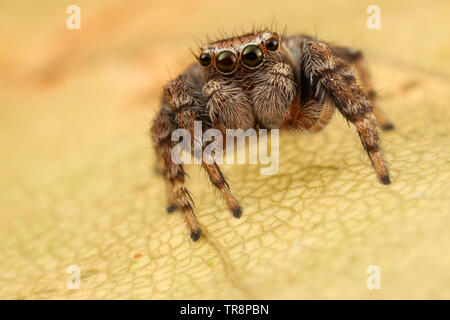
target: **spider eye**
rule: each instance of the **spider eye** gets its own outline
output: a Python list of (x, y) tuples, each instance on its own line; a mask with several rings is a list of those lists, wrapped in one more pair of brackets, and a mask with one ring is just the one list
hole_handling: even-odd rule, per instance
[(254, 45), (248, 45), (243, 49), (242, 54), (242, 60), (245, 65), (249, 67), (255, 67), (262, 63), (264, 57), (263, 52), (258, 46)]
[(211, 55), (208, 53), (202, 53), (199, 57), (199, 61), (201, 65), (205, 67), (209, 65), (210, 65), (211, 61)]
[(276, 51), (278, 49), (279, 45), (278, 41), (274, 38), (269, 38), (265, 43), (266, 48), (271, 51)]
[(237, 62), (237, 60), (235, 54), (230, 51), (223, 51), (217, 56), (216, 61), (216, 65), (219, 70), (224, 73), (230, 73), (235, 70)]

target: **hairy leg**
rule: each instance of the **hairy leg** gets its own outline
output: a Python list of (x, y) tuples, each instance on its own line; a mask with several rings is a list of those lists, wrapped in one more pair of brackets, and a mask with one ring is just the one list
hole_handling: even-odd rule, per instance
[(179, 208), (176, 201), (173, 188), (171, 184), (170, 180), (166, 174), (165, 181), (166, 179), (166, 193), (167, 203), (167, 207), (166, 209), (169, 214), (175, 211)]
[(167, 209), (167, 213), (171, 213), (178, 209), (175, 198), (174, 197), (173, 188), (171, 184), (170, 180), (168, 176), (168, 173), (164, 159), (162, 157), (162, 151), (157, 142), (155, 140), (155, 152), (157, 161), (156, 166), (156, 173), (162, 176), (165, 180), (166, 189)]
[[(168, 212), (175, 210), (178, 206), (185, 217), (186, 223), (191, 235), (192, 241), (197, 241), (201, 234), (201, 230), (193, 210), (193, 202), (185, 185), (185, 174), (182, 164), (176, 164), (172, 161), (171, 154), (173, 147), (173, 142), (170, 140), (172, 131), (178, 128), (186, 129), (191, 135), (192, 143), (196, 142), (204, 148), (203, 142), (195, 135), (194, 124), (195, 120), (202, 120), (199, 114), (202, 109), (201, 103), (198, 97), (192, 94), (192, 90), (187, 83), (186, 78), (182, 75), (169, 82), (164, 89), (164, 103), (168, 105), (162, 108), (155, 120), (152, 130), (152, 135), (157, 144), (164, 162), (170, 184), (167, 191), (169, 203)], [(240, 217), (242, 211), (238, 202), (231, 193), (229, 186), (214, 159), (206, 159), (202, 157), (202, 167), (207, 173), (211, 181), (214, 185), (222, 194), (225, 201), (235, 217)], [(174, 203), (170, 203), (172, 198)]]
[(182, 164), (177, 164), (172, 161), (173, 142), (171, 140), (171, 133), (174, 128), (173, 119), (169, 119), (173, 114), (166, 112), (162, 109), (154, 121), (151, 132), (152, 132), (152, 137), (156, 145), (164, 164), (164, 170), (166, 174), (167, 180), (171, 185), (167, 184), (167, 189), (169, 204), (168, 211), (173, 211), (176, 207), (180, 208), (193, 241), (197, 241), (201, 234), (200, 226), (195, 216), (193, 208), (193, 201), (185, 185), (185, 172)]
[[(238, 218), (242, 215), (242, 210), (238, 202), (232, 194), (229, 186), (219, 167), (212, 156), (210, 155), (203, 154), (201, 160), (202, 168), (205, 170), (214, 186), (221, 192), (222, 196), (228, 207), (235, 217)], [(194, 122), (197, 116), (192, 109), (183, 109), (178, 112), (176, 116), (176, 121), (180, 128), (184, 128), (190, 132), (193, 145), (194, 144), (201, 145), (203, 150), (205, 146), (199, 137), (195, 136), (194, 126)]]
[(210, 179), (213, 184), (221, 193), (225, 202), (235, 218), (240, 218), (242, 214), (242, 209), (239, 203), (232, 194), (228, 183), (222, 173), (219, 167), (212, 157), (209, 161), (203, 161), (202, 164), (203, 169), (207, 172)]
[(334, 114), (335, 108), (331, 103), (326, 102), (323, 106), (322, 111), (319, 117), (312, 127), (308, 128), (308, 132), (315, 133), (322, 131), (329, 123), (331, 120)]
[(372, 104), (374, 112), (378, 122), (382, 129), (387, 130), (392, 130), (394, 127), (393, 123), (388, 119), (386, 115), (376, 102), (376, 93), (373, 86), (369, 70), (365, 59), (361, 51), (359, 50), (346, 47), (330, 45), (330, 49), (335, 56), (349, 63), (354, 64), (357, 71), (361, 80), (363, 88), (364, 88), (368, 97)]
[(339, 58), (335, 58), (330, 49), (323, 43), (315, 41), (306, 41), (303, 46), (302, 67), (302, 71), (310, 82), (312, 89), (317, 97), (325, 96), (330, 100), (347, 120), (354, 124), (360, 137), (362, 143), (373, 165), (381, 183), (386, 184), (390, 184), (390, 179), (387, 164), (384, 158), (376, 125), (376, 118), (371, 103), (367, 98), (364, 91), (357, 85), (356, 81), (349, 76), (351, 72), (350, 66), (345, 67), (346, 63)]
[(318, 133), (326, 127), (333, 117), (335, 108), (333, 104), (327, 101), (319, 102), (318, 99), (312, 98), (307, 99), (305, 102), (299, 102), (299, 97), (296, 97), (289, 107), (289, 115), (282, 124), (281, 128), (293, 129), (297, 129), (312, 133)]
[(185, 218), (185, 221), (193, 241), (197, 241), (201, 234), (201, 229), (193, 209), (193, 201), (185, 185), (185, 174), (183, 166), (180, 164), (176, 164), (171, 160), (172, 141), (165, 140), (161, 144), (162, 155), (168, 169), (168, 176), (173, 188), (173, 194), (177, 204)]

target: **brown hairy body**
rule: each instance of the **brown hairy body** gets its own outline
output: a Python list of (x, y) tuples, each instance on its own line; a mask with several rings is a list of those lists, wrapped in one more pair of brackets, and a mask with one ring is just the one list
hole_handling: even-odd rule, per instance
[[(295, 129), (310, 132), (319, 132), (331, 121), (335, 108), (356, 128), (357, 132), (381, 183), (390, 184), (389, 172), (380, 143), (376, 121), (385, 129), (393, 129), (392, 125), (375, 103), (375, 94), (362, 53), (358, 50), (330, 45), (305, 35), (296, 35), (281, 40), (275, 32), (261, 31), (210, 43), (201, 48), (197, 62), (190, 66), (185, 72), (169, 82), (164, 89), (162, 106), (153, 123), (151, 133), (160, 162), (160, 171), (167, 180), (168, 213), (179, 209), (184, 216), (192, 239), (197, 241), (202, 233), (193, 209), (193, 203), (185, 184), (185, 174), (183, 165), (174, 163), (171, 158), (171, 152), (174, 146), (171, 136), (172, 131), (179, 128), (188, 129), (194, 141), (194, 121), (202, 121), (202, 131), (212, 128), (219, 129), (224, 136), (226, 129), (268, 128)], [(227, 205), (235, 217), (239, 218), (243, 211), (230, 190), (229, 186), (215, 161), (202, 159), (202, 166), (213, 184), (221, 193)], [(365, 91), (357, 83), (351, 65), (355, 66)]]

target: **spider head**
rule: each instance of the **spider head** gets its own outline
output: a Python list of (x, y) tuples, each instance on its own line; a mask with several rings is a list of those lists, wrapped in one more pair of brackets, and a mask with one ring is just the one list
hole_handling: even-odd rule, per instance
[(246, 73), (251, 73), (251, 71), (263, 70), (265, 66), (278, 62), (287, 62), (291, 63), (291, 59), (281, 40), (276, 33), (268, 32), (258, 32), (247, 34), (210, 43), (202, 47), (198, 56), (198, 61), (205, 72), (211, 75), (221, 75), (231, 77), (235, 76), (238, 77)]
[[(276, 33), (264, 31), (244, 35), (213, 42), (203, 47), (198, 56), (198, 61), (202, 67), (204, 82), (203, 93), (208, 102), (208, 109), (212, 119), (216, 118), (226, 122), (231, 126), (236, 125), (236, 120), (229, 118), (233, 115), (238, 115), (246, 118), (244, 127), (251, 127), (258, 123), (261, 127), (274, 128), (279, 127), (287, 114), (287, 109), (297, 91), (294, 76), (294, 63), (290, 53)], [(242, 119), (240, 119), (238, 124), (242, 126)]]

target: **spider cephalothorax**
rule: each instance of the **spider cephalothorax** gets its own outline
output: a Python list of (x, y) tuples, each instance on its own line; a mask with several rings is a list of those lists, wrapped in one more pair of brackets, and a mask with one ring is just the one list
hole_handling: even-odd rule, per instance
[[(162, 106), (154, 121), (151, 131), (161, 165), (161, 171), (167, 178), (169, 213), (179, 208), (185, 217), (188, 228), (194, 241), (200, 237), (201, 230), (194, 213), (191, 198), (185, 186), (185, 176), (183, 165), (174, 162), (171, 156), (174, 145), (170, 134), (177, 129), (185, 129), (193, 134), (195, 121), (202, 121), (202, 130), (217, 128), (225, 135), (227, 129), (274, 128), (289, 128), (312, 132), (320, 131), (329, 123), (336, 108), (350, 122), (354, 124), (364, 147), (382, 184), (390, 184), (389, 173), (380, 144), (376, 124), (376, 116), (382, 128), (393, 129), (392, 125), (375, 104), (375, 95), (363, 57), (359, 50), (330, 45), (307, 36), (297, 35), (282, 39), (275, 32), (261, 31), (213, 42), (200, 48), (196, 63), (190, 66), (184, 73), (172, 80), (165, 86)], [(225, 201), (235, 217), (240, 217), (243, 211), (231, 192), (229, 186), (216, 163), (200, 159), (213, 184), (221, 191)], [(350, 64), (354, 64), (367, 91), (362, 90), (356, 83)]]
[(209, 116), (214, 123), (218, 123), (226, 128), (240, 128), (245, 129), (252, 128), (256, 125), (269, 128), (278, 128), (286, 117), (287, 108), (294, 97), (297, 88), (294, 75), (295, 64), (283, 43), (275, 33), (267, 32), (249, 34), (227, 40), (223, 40), (206, 45), (199, 56), (199, 61), (202, 66), (202, 77), (205, 84), (202, 89), (203, 96), (207, 101), (206, 105)]

